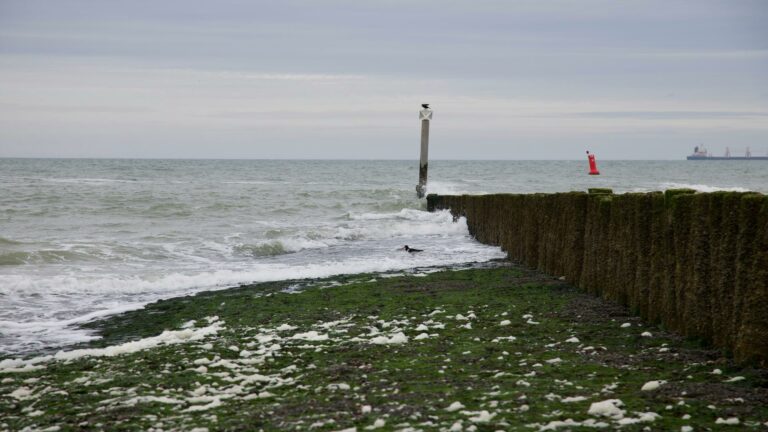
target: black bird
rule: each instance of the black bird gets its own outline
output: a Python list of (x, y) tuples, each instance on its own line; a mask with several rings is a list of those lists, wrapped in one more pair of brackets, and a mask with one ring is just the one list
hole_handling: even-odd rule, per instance
[(403, 248), (403, 250), (408, 251), (406, 252), (413, 253), (421, 252), (424, 250), (420, 249), (411, 248), (407, 245), (406, 244)]
[(426, 109), (430, 108), (429, 107), (429, 104), (422, 104), (422, 107)]

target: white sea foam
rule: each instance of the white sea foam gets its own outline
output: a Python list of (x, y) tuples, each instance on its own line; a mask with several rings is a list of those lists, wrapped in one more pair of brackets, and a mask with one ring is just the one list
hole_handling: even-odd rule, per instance
[(427, 187), (427, 194), (454, 195), (459, 195), (466, 194), (480, 195), (488, 193), (481, 190), (475, 190), (454, 182), (442, 181), (435, 181), (433, 180), (428, 182)]
[(427, 212), (421, 210), (405, 208), (397, 212), (381, 213), (349, 213), (349, 218), (355, 220), (402, 220), (428, 222), (439, 223), (444, 223), (450, 215), (449, 211)]
[(176, 292), (187, 289), (210, 288), (235, 285), (241, 283), (274, 281), (287, 279), (318, 278), (344, 274), (382, 272), (418, 267), (449, 265), (471, 262), (485, 261), (504, 256), (498, 248), (480, 247), (457, 248), (452, 255), (444, 255), (445, 249), (437, 244), (431, 253), (414, 254), (396, 253), (394, 247), (390, 256), (374, 255), (298, 265), (278, 263), (256, 263), (246, 266), (200, 272), (182, 272), (172, 273), (159, 277), (155, 275), (150, 276), (102, 274), (57, 275), (34, 277), (27, 275), (0, 275), (0, 294), (12, 297), (20, 295), (79, 294), (79, 295), (112, 293), (117, 294), (136, 294), (158, 292)]
[(148, 182), (139, 180), (131, 179), (96, 178), (39, 178), (38, 180), (49, 182), (58, 183), (90, 184), (99, 184), (122, 183), (127, 183)]
[(467, 231), (466, 219), (460, 217), (456, 222), (450, 212), (446, 210), (433, 213), (409, 209), (397, 213), (379, 214), (367, 213), (349, 216), (356, 219), (376, 222), (367, 224), (349, 227), (338, 227), (336, 238), (348, 240), (373, 239), (389, 239), (395, 237), (420, 236), (441, 236), (466, 235)]
[(55, 354), (35, 357), (28, 359), (7, 359), (0, 361), (0, 372), (22, 372), (36, 369), (47, 363), (54, 361), (68, 361), (75, 360), (85, 357), (110, 357), (137, 352), (163, 345), (170, 345), (201, 340), (208, 336), (214, 335), (224, 328), (222, 321), (217, 321), (206, 327), (198, 328), (190, 328), (179, 330), (167, 330), (159, 335), (103, 348), (92, 348), (67, 351), (60, 351)]
[[(352, 257), (345, 252), (339, 260), (324, 258), (322, 253), (308, 263), (306, 258), (300, 258), (294, 263), (273, 262), (233, 263), (229, 269), (202, 271), (180, 271), (159, 276), (159, 272), (148, 268), (147, 274), (135, 275), (91, 273), (40, 276), (24, 275), (0, 275), (0, 295), (6, 296), (8, 306), (19, 305), (12, 310), (7, 310), (0, 318), (0, 333), (4, 335), (3, 344), (6, 351), (15, 352), (86, 341), (94, 337), (91, 332), (77, 329), (73, 326), (96, 318), (139, 308), (146, 303), (169, 297), (210, 289), (224, 288), (242, 283), (275, 281), (293, 279), (329, 277), (342, 274), (377, 273), (421, 267), (462, 264), (468, 262), (480, 262), (505, 256), (499, 249), (480, 245), (468, 239), (446, 237), (440, 242), (431, 242), (431, 248), (421, 254), (413, 255), (397, 250), (400, 243), (391, 241), (384, 246), (373, 244), (364, 256)], [(39, 305), (35, 315), (27, 316), (30, 306)], [(70, 303), (78, 304), (76, 311), (71, 309)], [(77, 315), (77, 310), (87, 311)]]
[(673, 183), (662, 183), (660, 190), (675, 189), (691, 189), (695, 190), (699, 192), (715, 192), (719, 191), (740, 192), (749, 192), (750, 190), (746, 188), (735, 186), (714, 186), (703, 184), (674, 183)]

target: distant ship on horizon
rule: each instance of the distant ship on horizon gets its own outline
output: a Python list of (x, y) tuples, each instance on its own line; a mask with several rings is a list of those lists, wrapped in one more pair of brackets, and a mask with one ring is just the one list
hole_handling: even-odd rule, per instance
[(696, 146), (692, 155), (687, 156), (687, 160), (768, 160), (768, 156), (752, 156), (749, 146), (747, 148), (744, 156), (731, 156), (730, 150), (727, 146), (724, 156), (713, 156), (702, 146)]

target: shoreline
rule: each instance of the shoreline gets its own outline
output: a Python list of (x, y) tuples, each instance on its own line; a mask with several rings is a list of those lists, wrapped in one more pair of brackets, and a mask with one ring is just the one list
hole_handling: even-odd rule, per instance
[(18, 358), (27, 358), (37, 356), (54, 354), (60, 351), (66, 351), (104, 345), (108, 343), (98, 332), (99, 327), (108, 326), (109, 319), (133, 312), (140, 312), (150, 305), (160, 302), (192, 297), (202, 294), (213, 293), (246, 287), (260, 287), (275, 284), (285, 284), (290, 288), (285, 288), (291, 292), (306, 288), (326, 285), (335, 286), (338, 281), (354, 281), (358, 278), (367, 280), (373, 277), (385, 278), (410, 275), (424, 275), (439, 271), (459, 271), (473, 269), (495, 268), (509, 262), (504, 257), (480, 262), (470, 262), (429, 266), (419, 266), (408, 268), (374, 272), (346, 273), (324, 277), (315, 277), (257, 282), (249, 282), (205, 288), (188, 292), (178, 292), (169, 297), (161, 298), (112, 310), (97, 311), (87, 314), (87, 319), (77, 318), (77, 321), (64, 326), (75, 331), (81, 331), (96, 332), (93, 339), (49, 346), (33, 350), (19, 351), (0, 351), (0, 361)]
[(511, 264), (496, 268), (433, 272), (422, 276), (375, 277), (371, 275), (350, 275), (337, 286), (339, 278), (319, 279), (315, 286), (296, 291), (286, 281), (249, 285), (166, 300), (98, 322), (104, 338), (83, 355), (37, 363), (38, 369), (25, 372), (0, 372), (0, 430), (63, 428), (116, 428), (152, 430), (231, 429), (329, 430), (379, 428), (383, 430), (551, 430), (584, 426), (630, 429), (716, 428), (724, 421), (758, 428), (768, 421), (768, 377), (763, 370), (739, 368), (716, 352), (644, 323), (623, 309), (586, 294), (558, 279)]

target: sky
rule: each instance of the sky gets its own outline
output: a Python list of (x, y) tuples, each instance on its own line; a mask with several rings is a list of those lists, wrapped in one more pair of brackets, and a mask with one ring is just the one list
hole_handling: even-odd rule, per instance
[(683, 159), (698, 144), (719, 155), (728, 147), (737, 155), (750, 145), (753, 155), (768, 153), (768, 0), (577, 0), (423, 1), (93, 0), (0, 0), (0, 157), (332, 159), (418, 159), (420, 137), (418, 115), (421, 103), (430, 103), (434, 110), (430, 141), (431, 159), (580, 159), (588, 149), (603, 159)]

